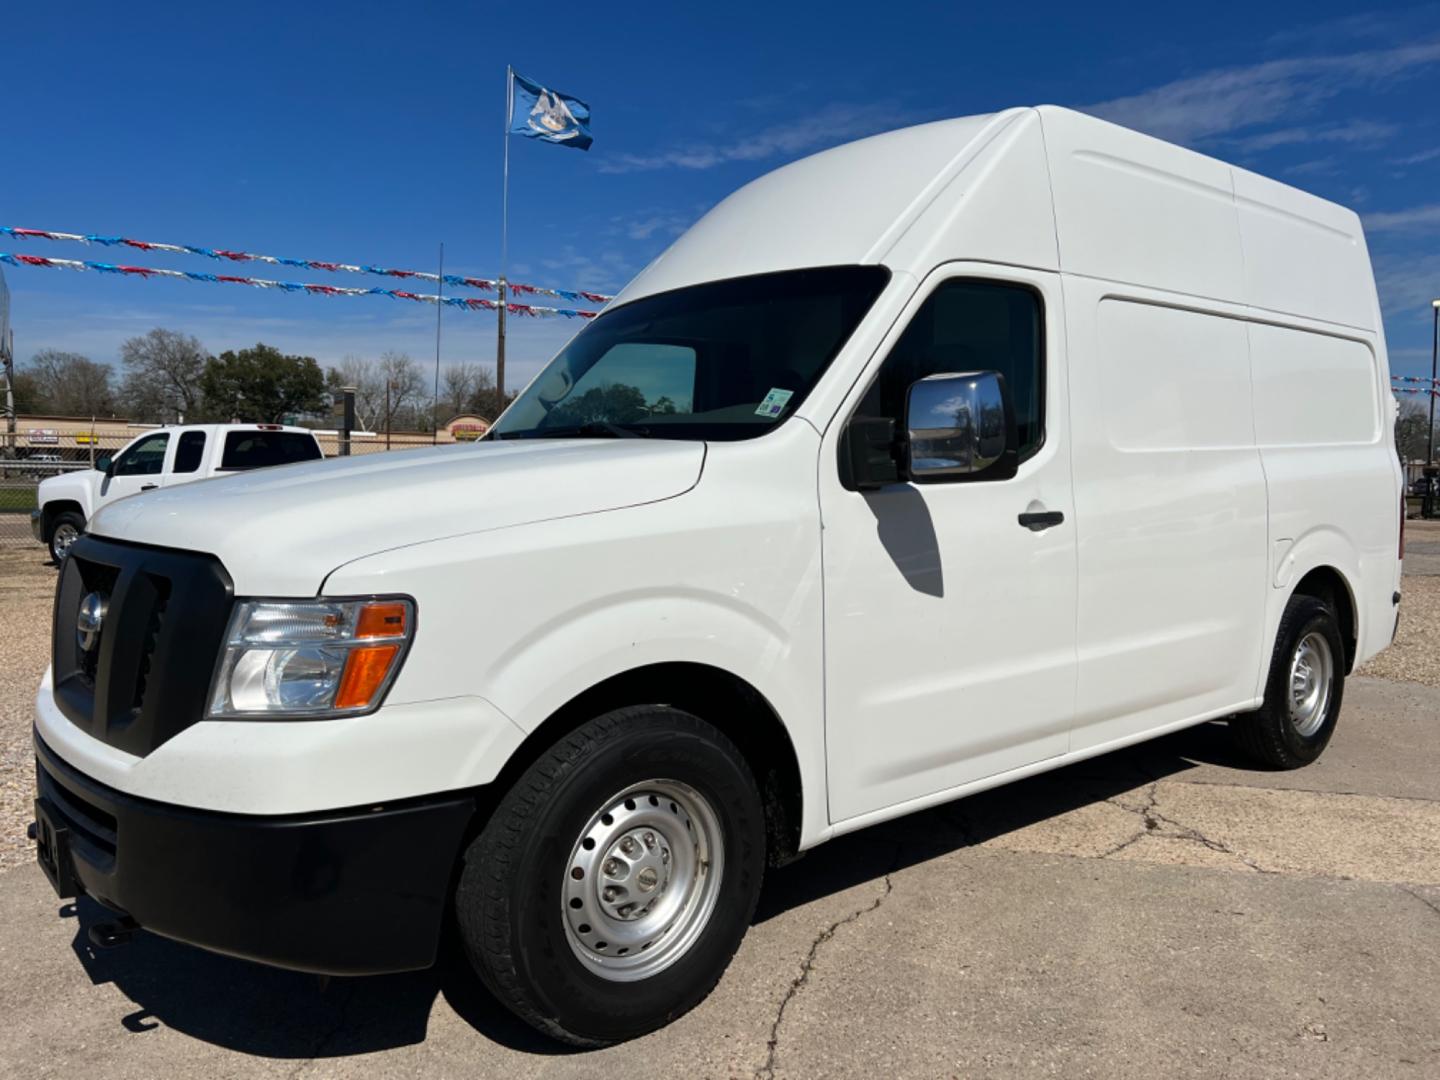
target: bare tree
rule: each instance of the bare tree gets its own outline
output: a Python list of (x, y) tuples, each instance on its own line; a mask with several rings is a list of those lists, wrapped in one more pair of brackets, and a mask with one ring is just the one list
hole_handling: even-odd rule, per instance
[(407, 353), (386, 351), (377, 362), (348, 354), (332, 372), (329, 381), (332, 387), (346, 385), (355, 387), (357, 419), (367, 431), (395, 430), (427, 430), (432, 422), (431, 399), (425, 373)]
[(120, 354), (126, 373), (121, 393), (127, 408), (138, 419), (175, 419), (179, 416), (196, 417), (201, 397), (200, 379), (209, 354), (195, 337), (157, 327), (142, 337), (131, 338), (122, 344)]
[(489, 374), (488, 370), (468, 361), (447, 366), (443, 372), (443, 391), (440, 404), (448, 413), (448, 417), (453, 417), (466, 411), (472, 398), (479, 387), (482, 374)]
[(34, 411), (67, 416), (114, 415), (115, 397), (111, 382), (112, 370), (108, 365), (98, 363), (82, 355), (50, 349), (36, 351), (29, 364), (17, 375), (30, 378), (35, 400), (29, 405)]
[(336, 370), (341, 385), (355, 387), (355, 402), (357, 418), (363, 430), (374, 431), (378, 429), (383, 419), (385, 396), (384, 383), (374, 362), (354, 355), (347, 355)]
[(1429, 430), (1429, 406), (1427, 401), (1410, 398), (1401, 398), (1395, 431), (1398, 454), (1402, 462), (1422, 462), (1428, 460), (1431, 440)]
[(495, 421), (517, 394), (515, 389), (508, 390), (502, 397), (497, 387), (494, 370), (489, 367), (482, 367), (479, 382), (468, 403), (468, 410), (492, 422)]
[[(382, 410), (382, 422), (386, 428), (409, 427), (414, 430), (420, 428), (422, 407), (428, 401), (424, 393), (424, 379), (421, 370), (406, 352), (387, 351), (380, 356), (378, 371), (381, 380)], [(405, 423), (399, 422), (403, 416)]]

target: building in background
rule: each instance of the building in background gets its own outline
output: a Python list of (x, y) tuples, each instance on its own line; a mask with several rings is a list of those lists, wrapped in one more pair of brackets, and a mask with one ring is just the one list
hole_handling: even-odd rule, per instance
[(442, 438), (440, 441), (466, 442), (475, 441), (487, 433), (491, 425), (491, 421), (481, 416), (470, 414), (464, 414), (454, 417), (440, 430), (449, 436), (448, 440)]

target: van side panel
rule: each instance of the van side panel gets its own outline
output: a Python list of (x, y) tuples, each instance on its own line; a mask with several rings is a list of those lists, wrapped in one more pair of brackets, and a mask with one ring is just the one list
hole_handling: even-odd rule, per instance
[(1359, 220), (1354, 212), (1243, 169), (1232, 169), (1244, 254), (1244, 289), (1247, 304), (1274, 312), (1304, 316), (1373, 331), (1378, 326), (1371, 270)]
[(1291, 590), (1312, 568), (1329, 565), (1342, 573), (1351, 591), (1358, 625), (1357, 663), (1388, 645), (1394, 625), (1393, 595), (1397, 562), (1399, 483), (1389, 415), (1382, 393), (1389, 380), (1369, 335), (1341, 337), (1317, 328), (1251, 323), (1249, 334), (1255, 389), (1255, 424), (1268, 484), (1272, 539), (1271, 595), (1266, 612), (1271, 637)]
[(1073, 112), (1047, 106), (1040, 109), (1053, 188), (1061, 264), (1063, 272), (1203, 297), (1242, 302), (1242, 252), (1229, 166), (1203, 155)]
[(1190, 719), (1253, 705), (1264, 623), (1267, 537), (1265, 483), (1251, 423), (1247, 334), (1240, 307), (1213, 314), (1167, 305), (1167, 294), (1066, 276), (1064, 293), (1071, 320), (1071, 396), (1079, 582), (1077, 718), (1071, 741), (1072, 752)]
[[(1076, 500), (1080, 546), (1080, 694), (1076, 749), (1113, 706), (1125, 727), (1170, 715), (1227, 696), (1217, 684), (1202, 690), (1169, 643), (1208, 640), (1196, 618), (1255, 620), (1194, 665), (1227, 664), (1253, 675), (1252, 702), (1258, 702), (1281, 613), (1295, 585), (1310, 569), (1329, 565), (1345, 576), (1358, 621), (1357, 663), (1388, 645), (1395, 624), (1392, 597), (1399, 590), (1398, 519), (1402, 480), (1393, 447), (1394, 410), (1373, 275), (1360, 221), (1352, 211), (1252, 173), (1066, 109), (1041, 106), (1071, 331)], [(1108, 296), (1127, 296), (1240, 321), (1254, 387), (1222, 387), (1238, 368), (1236, 333), (1175, 318), (1171, 335), (1104, 311)], [(1259, 616), (1226, 572), (1256, 580), (1248, 555), (1260, 537)], [(1147, 706), (1166, 663), (1174, 663), (1172, 701)], [(1239, 414), (1252, 418), (1254, 443), (1228, 449)], [(1199, 603), (1167, 619), (1151, 607), (1162, 596)], [(1228, 647), (1241, 642), (1255, 653), (1246, 663)], [(1168, 414), (1170, 426), (1158, 429), (1146, 414)], [(1204, 356), (1190, 348), (1199, 340), (1212, 340)]]

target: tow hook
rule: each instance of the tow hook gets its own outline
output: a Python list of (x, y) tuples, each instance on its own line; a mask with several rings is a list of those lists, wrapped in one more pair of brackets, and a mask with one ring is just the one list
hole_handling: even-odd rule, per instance
[(123, 916), (114, 920), (96, 923), (88, 929), (88, 939), (94, 946), (104, 949), (114, 948), (130, 943), (136, 930), (140, 928), (138, 923), (130, 916)]

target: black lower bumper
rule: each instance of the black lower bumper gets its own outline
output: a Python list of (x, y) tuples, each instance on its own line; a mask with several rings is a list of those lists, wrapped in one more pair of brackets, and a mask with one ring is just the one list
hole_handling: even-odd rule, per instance
[(198, 811), (137, 798), (101, 785), (62, 762), (37, 735), (37, 825), (40, 863), (62, 897), (85, 894), (158, 934), (210, 950), (291, 969), (328, 974), (358, 975), (421, 969), (434, 963), (454, 867), (476, 803), (470, 796), (457, 796), (330, 813), (266, 817)]

